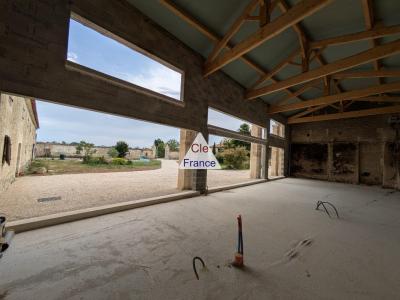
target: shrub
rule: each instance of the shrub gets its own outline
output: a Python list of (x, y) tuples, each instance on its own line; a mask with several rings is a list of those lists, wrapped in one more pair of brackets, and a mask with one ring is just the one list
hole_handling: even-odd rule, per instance
[(104, 157), (104, 156), (100, 157), (94, 158), (93, 157), (89, 159), (86, 163), (91, 165), (108, 164), (108, 163)]
[(61, 160), (65, 160), (65, 156), (66, 158), (65, 154), (60, 154), (59, 159)]
[(108, 151), (108, 155), (112, 158), (114, 158), (118, 157), (119, 153), (114, 147), (112, 148)]
[(126, 159), (122, 158), (115, 158), (112, 160), (112, 164), (115, 165), (126, 165), (128, 161)]
[(243, 147), (238, 147), (240, 148), (235, 148), (227, 149), (222, 153), (223, 159), (224, 164), (230, 169), (244, 169), (246, 164), (244, 163), (248, 161), (248, 153), (250, 152)]

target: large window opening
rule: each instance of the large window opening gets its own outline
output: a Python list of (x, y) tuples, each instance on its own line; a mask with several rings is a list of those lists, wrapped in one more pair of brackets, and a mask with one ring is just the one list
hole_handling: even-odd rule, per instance
[(265, 155), (265, 128), (260, 127), (243, 120), (209, 108), (208, 115), (209, 132), (213, 133), (209, 136), (209, 145), (214, 153), (223, 170), (208, 170), (207, 181), (208, 188), (210, 188), (241, 183), (263, 178), (262, 171), (265, 167), (263, 163)]
[[(8, 216), (9, 221), (54, 214), (64, 212), (156, 197), (177, 193), (179, 139), (180, 129), (152, 123), (45, 102), (36, 100), (38, 118), (40, 123), (35, 144), (35, 156), (31, 162), (32, 138), (36, 136), (36, 132), (29, 133), (21, 128), (21, 132), (18, 136), (21, 150), (19, 172), (20, 176), (4, 191), (0, 195), (0, 211)], [(26, 117), (24, 122), (28, 122), (30, 118)], [(17, 157), (16, 152), (12, 157)]]
[(270, 121), (270, 134), (284, 138), (285, 138), (285, 127), (283, 124), (272, 119)]
[(71, 62), (102, 73), (121, 80), (127, 83), (136, 85), (175, 100), (183, 101), (183, 72), (175, 67), (166, 62), (147, 53), (143, 50), (115, 36), (111, 33), (97, 27), (79, 17), (74, 15), (70, 20), (67, 61)]

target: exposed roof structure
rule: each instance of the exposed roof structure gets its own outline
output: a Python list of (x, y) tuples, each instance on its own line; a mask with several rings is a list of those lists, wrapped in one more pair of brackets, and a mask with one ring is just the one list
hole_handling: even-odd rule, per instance
[(396, 105), (400, 98), (400, 2), (396, 0), (301, 0), (229, 0), (219, 1), (205, 0), (201, 1), (175, 0), (127, 0), (132, 4), (187, 45), (205, 57), (204, 76), (210, 76), (220, 69), (246, 88), (246, 102), (256, 98), (261, 98), (270, 105), (268, 113), (283, 113), (289, 117), (289, 123), (294, 123), (362, 116), (395, 112), (400, 112), (400, 107)]

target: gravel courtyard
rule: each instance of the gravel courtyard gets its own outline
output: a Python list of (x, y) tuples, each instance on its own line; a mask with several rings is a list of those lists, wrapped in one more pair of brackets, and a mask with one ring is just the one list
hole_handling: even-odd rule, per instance
[[(45, 176), (27, 176), (18, 178), (5, 193), (0, 194), (0, 213), (4, 214), (11, 220), (16, 220), (79, 209), (153, 197), (180, 192), (176, 187), (177, 183), (178, 165), (176, 161), (170, 160), (162, 160), (162, 167), (156, 170), (127, 172), (72, 174)], [(209, 170), (208, 175), (208, 186), (213, 187), (249, 181), (249, 171)], [(61, 200), (38, 202), (38, 198), (61, 197)]]

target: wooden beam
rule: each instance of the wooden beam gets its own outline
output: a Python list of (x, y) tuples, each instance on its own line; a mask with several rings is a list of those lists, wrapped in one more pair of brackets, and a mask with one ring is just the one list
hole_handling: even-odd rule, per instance
[(319, 110), (328, 106), (330, 105), (321, 105), (319, 106), (313, 107), (306, 109), (306, 110), (296, 114), (288, 118), (289, 119), (295, 119), (311, 113)]
[[(187, 22), (196, 29), (202, 33), (213, 42), (218, 42), (220, 39), (220, 37), (214, 33), (182, 9), (169, 0), (161, 0), (159, 1), (175, 14)], [(250, 59), (245, 56), (241, 56), (242, 61), (252, 68), (258, 73), (263, 76), (269, 73), (256, 63)], [(289, 95), (293, 95), (293, 92), (289, 89), (285, 89), (285, 92)], [(232, 49), (233, 47), (229, 43), (224, 47), (227, 49)], [(273, 76), (269, 79), (274, 83), (278, 82)], [(294, 97), (302, 101), (304, 100), (300, 97)], [(278, 1), (274, 1), (273, 4)]]
[(400, 91), (400, 82), (396, 82), (369, 87), (364, 89), (356, 90), (325, 96), (318, 98), (301, 102), (285, 105), (274, 106), (270, 106), (267, 113), (276, 113), (295, 110), (305, 108), (316, 106), (324, 104), (329, 104), (337, 102), (343, 100), (351, 100), (368, 96), (382, 93)]
[(247, 16), (254, 10), (259, 3), (259, 0), (252, 0), (246, 7), (243, 12), (236, 20), (229, 29), (222, 39), (215, 46), (211, 53), (208, 57), (206, 61), (206, 64), (214, 60), (218, 55), (225, 47), (229, 41), (237, 32), (245, 21)]
[(400, 113), (400, 105), (396, 105), (394, 106), (390, 106), (378, 108), (369, 109), (354, 111), (345, 112), (330, 114), (320, 115), (316, 116), (312, 116), (300, 118), (288, 119), (288, 124), (293, 124), (313, 122), (322, 121), (342, 119), (362, 117), (376, 115), (389, 114), (396, 113)]
[(260, 27), (262, 27), (269, 23), (270, 21), (270, 13), (271, 1), (269, 0), (258, 0), (260, 3), (259, 9), (260, 21)]
[(337, 79), (356, 78), (360, 78), (381, 77), (400, 77), (400, 70), (384, 70), (380, 69), (382, 70), (362, 71), (347, 71), (336, 73), (332, 75), (332, 78)]
[(395, 25), (395, 26), (376, 28), (369, 30), (361, 32), (331, 38), (317, 41), (310, 42), (310, 49), (317, 49), (335, 45), (337, 45), (349, 43), (372, 39), (400, 33), (400, 25)]
[(255, 90), (251, 90), (246, 93), (246, 99), (252, 99), (264, 95), (279, 91), (283, 89), (319, 78), (355, 67), (375, 60), (393, 55), (400, 52), (400, 40), (398, 40), (393, 42), (382, 45), (376, 47), (346, 58), (341, 59), (334, 62), (309, 71), (271, 85), (260, 88)]
[(260, 29), (243, 41), (235, 46), (229, 51), (216, 59), (212, 62), (205, 65), (204, 75), (207, 76), (220, 69), (227, 64), (240, 57), (270, 39), (274, 37), (303, 19), (319, 10), (331, 2), (333, 0), (304, 0), (296, 5), (278, 18)]
[(318, 79), (307, 83), (304, 85), (298, 90), (293, 93), (293, 95), (289, 95), (277, 101), (275, 105), (281, 105), (287, 102), (291, 99), (292, 99), (296, 96), (298, 96), (302, 94), (308, 90), (316, 86), (320, 80), (321, 79)]
[(256, 87), (262, 83), (269, 79), (284, 68), (286, 66), (299, 54), (299, 50), (295, 50), (291, 55), (272, 69), (269, 73), (264, 75), (260, 77), (252, 87), (251, 89), (255, 88)]
[(356, 101), (373, 102), (381, 102), (396, 103), (400, 103), (400, 96), (392, 96), (381, 95), (377, 96), (372, 96), (360, 98), (354, 99), (351, 101)]

